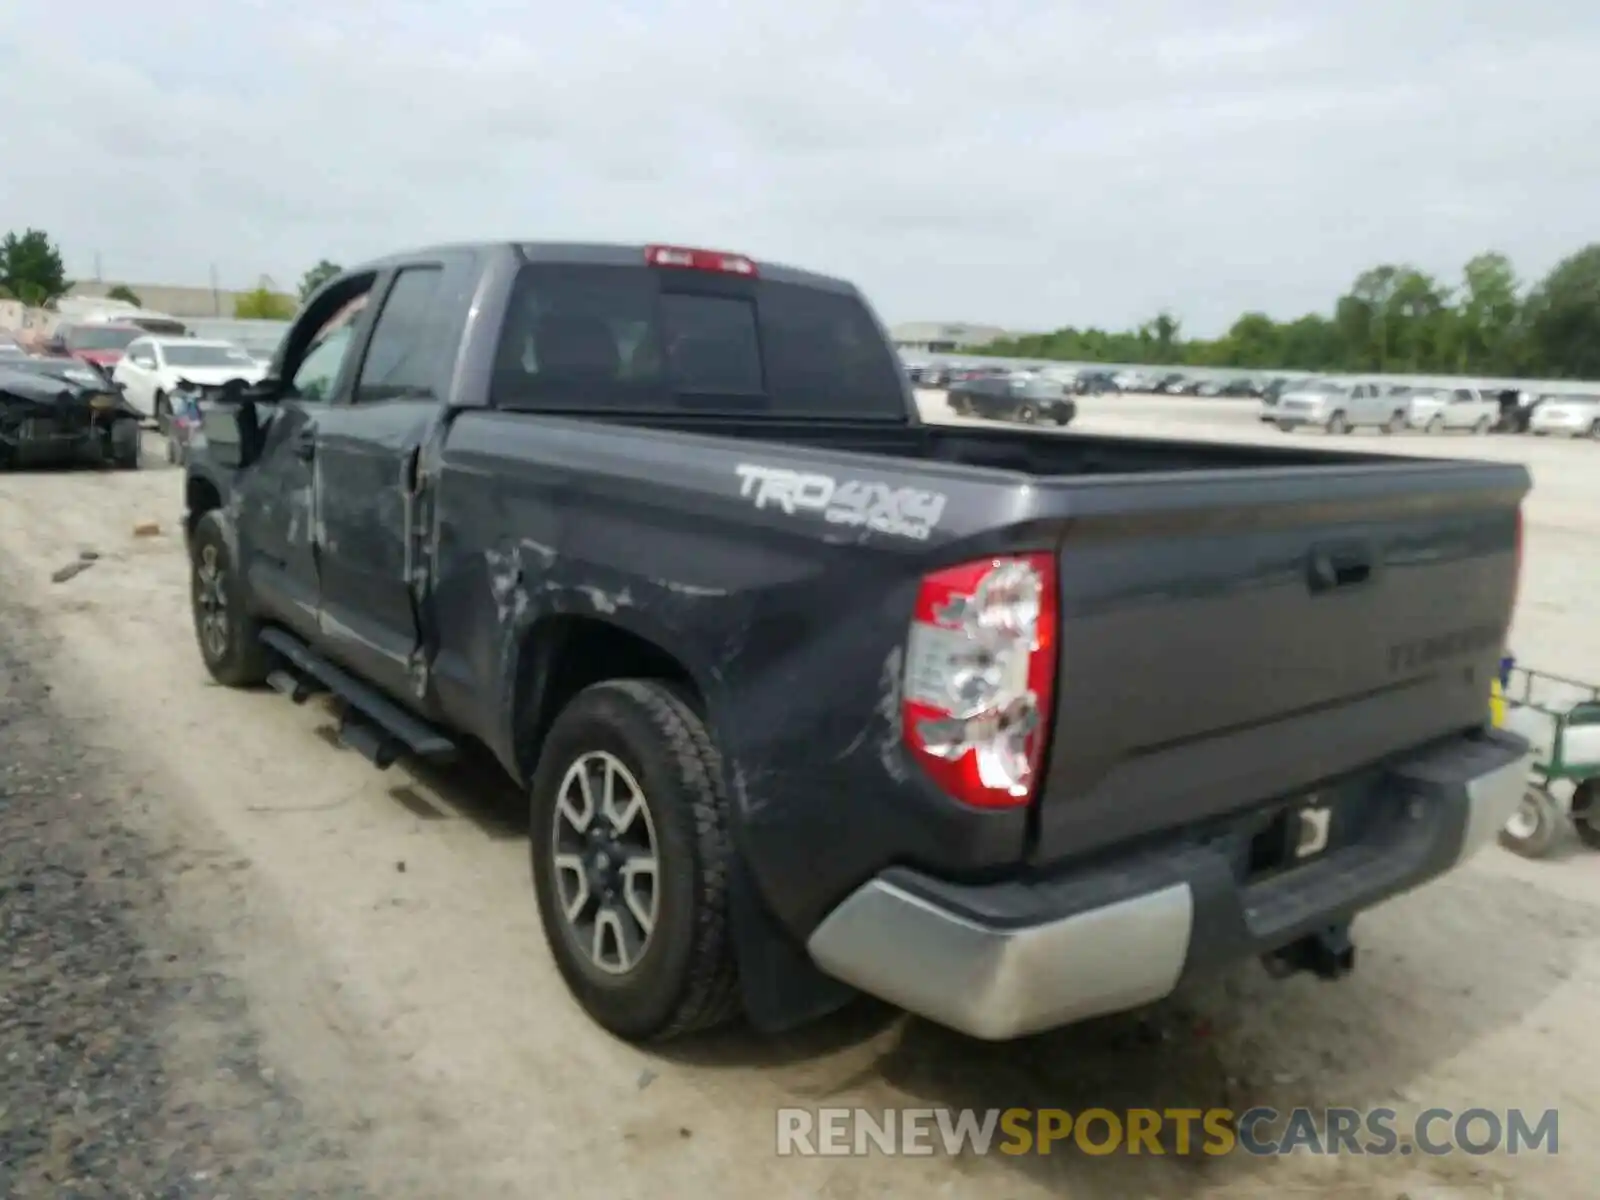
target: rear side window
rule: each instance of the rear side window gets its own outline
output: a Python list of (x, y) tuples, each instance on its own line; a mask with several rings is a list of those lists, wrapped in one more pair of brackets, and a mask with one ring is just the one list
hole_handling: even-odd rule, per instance
[(852, 294), (770, 280), (712, 277), (637, 267), (536, 264), (521, 269), (496, 358), (492, 397), (497, 407), (552, 411), (612, 410), (642, 412), (758, 412), (789, 416), (905, 418), (904, 381), (898, 362), (865, 305)]

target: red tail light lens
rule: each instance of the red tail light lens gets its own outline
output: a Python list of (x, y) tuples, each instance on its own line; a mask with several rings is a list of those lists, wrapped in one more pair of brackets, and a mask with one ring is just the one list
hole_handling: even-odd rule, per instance
[(652, 245), (645, 248), (646, 263), (651, 266), (708, 271), (757, 278), (758, 272), (755, 262), (746, 256), (718, 251), (659, 245)]
[(1027, 804), (1036, 792), (1052, 706), (1056, 667), (1058, 621), (1055, 559), (1050, 553), (988, 558), (934, 572), (923, 578), (907, 640), (902, 719), (904, 741), (923, 769), (953, 797), (978, 808), (1014, 807)]

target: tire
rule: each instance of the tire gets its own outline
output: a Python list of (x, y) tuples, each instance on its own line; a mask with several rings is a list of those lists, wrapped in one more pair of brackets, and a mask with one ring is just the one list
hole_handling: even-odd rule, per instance
[[(670, 686), (651, 680), (613, 680), (587, 687), (558, 715), (541, 748), (530, 797), (530, 839), (535, 890), (547, 943), (567, 986), (590, 1017), (614, 1035), (633, 1042), (658, 1042), (719, 1026), (739, 1013), (738, 981), (728, 909), (731, 846), (721, 762), (702, 718)], [(602, 804), (600, 790), (592, 784), (585, 822), (574, 820), (585, 771), (606, 775), (614, 788), (641, 800), (643, 821), (630, 800), (617, 802), (629, 820), (605, 823), (597, 843), (591, 839)], [(610, 853), (621, 842), (631, 842), (636, 862), (646, 833), (653, 856), (652, 882), (648, 901), (615, 867), (596, 866), (595, 852)], [(638, 940), (631, 962), (622, 952), (621, 921)], [(609, 901), (596, 898), (599, 886), (613, 887)], [(640, 908), (647, 910), (652, 928), (643, 930)]]
[(112, 428), (110, 436), (112, 462), (115, 467), (126, 470), (138, 470), (142, 464), (142, 433), (140, 421), (130, 418), (117, 422)]
[(1600, 419), (1593, 423), (1588, 432), (1588, 436), (1593, 440), (1600, 441)]
[(1407, 424), (1405, 411), (1401, 411), (1393, 413), (1390, 420), (1383, 428), (1385, 433), (1393, 435), (1403, 433)]
[(1443, 433), (1444, 429), (1444, 424), (1442, 416), (1436, 415), (1427, 422), (1425, 428), (1425, 432), (1430, 435), (1439, 435)]
[(166, 458), (169, 465), (179, 465), (180, 459), (177, 444), (174, 438), (169, 436), (165, 439), (166, 443)]
[(1541, 788), (1529, 784), (1525, 791), (1522, 803), (1499, 833), (1499, 840), (1501, 845), (1523, 857), (1533, 859), (1542, 858), (1549, 854), (1559, 838), (1563, 822), (1561, 809), (1555, 799)]
[(1600, 850), (1600, 780), (1589, 780), (1576, 789), (1573, 796), (1571, 813), (1573, 828), (1580, 841), (1589, 849)]
[(1023, 404), (1017, 409), (1016, 418), (1020, 423), (1031, 425), (1037, 423), (1037, 413), (1033, 406), (1029, 404)]
[(1281, 432), (1286, 433), (1294, 432), (1295, 426), (1293, 422), (1282, 420), (1275, 421), (1276, 428)]
[(164, 436), (169, 434), (172, 414), (170, 403), (164, 392), (158, 390), (154, 395), (152, 401), (153, 420), (158, 431)]
[(1489, 417), (1481, 417), (1474, 425), (1472, 431), (1474, 434), (1480, 436), (1487, 435), (1493, 423)]
[(190, 587), (192, 616), (198, 645), (207, 670), (218, 683), (235, 688), (253, 687), (264, 681), (270, 668), (270, 659), (259, 639), (260, 625), (246, 610), (246, 594), (232, 562), (220, 512), (212, 511), (201, 516), (190, 541), (191, 556)]
[(1350, 427), (1345, 414), (1341, 411), (1336, 411), (1329, 417), (1325, 427), (1327, 432), (1331, 435), (1341, 435), (1350, 433)]

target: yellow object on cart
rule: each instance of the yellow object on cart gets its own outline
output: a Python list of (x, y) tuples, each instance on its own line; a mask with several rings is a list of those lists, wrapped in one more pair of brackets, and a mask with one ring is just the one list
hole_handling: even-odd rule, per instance
[(1501, 682), (1497, 679), (1492, 682), (1490, 705), (1490, 715), (1492, 727), (1503, 728), (1507, 717), (1507, 704)]

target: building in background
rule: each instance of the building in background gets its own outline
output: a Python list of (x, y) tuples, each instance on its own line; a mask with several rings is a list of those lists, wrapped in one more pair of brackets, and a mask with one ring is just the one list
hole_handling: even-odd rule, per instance
[(237, 298), (246, 293), (205, 287), (180, 286), (114, 281), (82, 281), (75, 284), (69, 292), (70, 297), (103, 300), (114, 287), (125, 286), (138, 296), (144, 308), (161, 312), (180, 318), (233, 318)]
[(968, 349), (980, 348), (1000, 339), (1012, 336), (1008, 331), (997, 327), (964, 323), (911, 322), (893, 326), (890, 337), (901, 351), (928, 353), (950, 353)]

